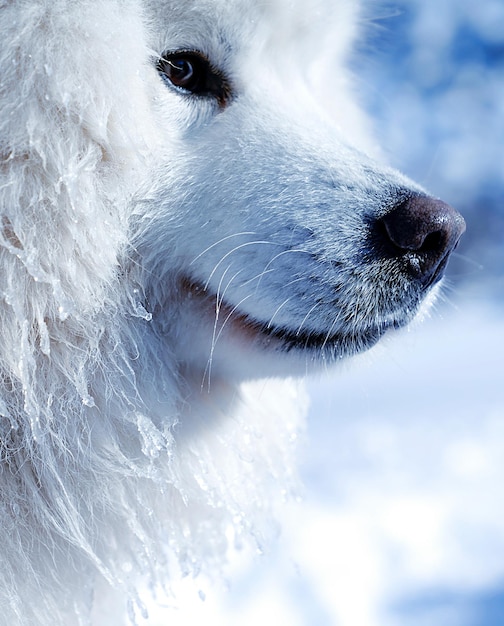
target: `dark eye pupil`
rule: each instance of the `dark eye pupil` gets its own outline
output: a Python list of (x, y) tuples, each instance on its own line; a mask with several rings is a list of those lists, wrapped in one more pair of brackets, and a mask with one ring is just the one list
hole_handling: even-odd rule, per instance
[(181, 54), (173, 54), (167, 55), (158, 61), (157, 67), (164, 79), (174, 86), (193, 93), (198, 92), (205, 82), (206, 78), (206, 70), (202, 60), (195, 55), (190, 53), (183, 53)]
[(174, 85), (184, 88), (190, 88), (195, 77), (195, 73), (193, 65), (188, 59), (175, 59), (168, 61), (167, 60), (165, 72), (168, 77)]

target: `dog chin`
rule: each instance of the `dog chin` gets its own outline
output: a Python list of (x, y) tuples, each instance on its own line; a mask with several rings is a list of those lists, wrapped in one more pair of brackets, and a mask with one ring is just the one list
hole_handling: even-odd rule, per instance
[(177, 349), (182, 362), (186, 363), (191, 369), (201, 371), (203, 378), (253, 379), (275, 376), (300, 376), (370, 349), (386, 334), (409, 324), (415, 315), (411, 313), (398, 314), (348, 332), (340, 331), (334, 333), (312, 329), (303, 331), (293, 328), (273, 326), (255, 318), (222, 301), (216, 306), (217, 296), (193, 283), (186, 282), (184, 286), (185, 295), (182, 316), (190, 330), (193, 340), (191, 346), (180, 344)]
[(192, 355), (198, 362), (193, 361), (191, 369), (202, 372), (202, 380), (219, 378), (232, 379), (236, 381), (271, 377), (302, 376), (319, 370), (370, 349), (387, 333), (392, 329), (402, 327), (407, 321), (373, 327), (351, 335), (324, 336), (320, 335), (297, 336), (295, 332), (282, 329), (269, 329), (258, 323), (233, 320), (214, 343), (206, 341), (206, 349)]

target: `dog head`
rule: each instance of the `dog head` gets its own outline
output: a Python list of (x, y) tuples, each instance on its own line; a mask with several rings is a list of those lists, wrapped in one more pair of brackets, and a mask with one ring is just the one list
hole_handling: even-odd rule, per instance
[[(155, 65), (159, 102), (173, 155), (168, 168), (160, 169), (139, 222), (138, 248), (147, 271), (147, 298), (163, 334), (175, 340), (178, 358), (192, 367), (248, 376), (300, 372), (313, 363), (328, 363), (370, 348), (389, 330), (410, 323), (428, 294), (436, 291), (448, 258), (465, 227), (462, 217), (447, 205), (428, 196), (419, 186), (368, 156), (362, 138), (362, 124), (348, 88), (341, 49), (330, 66), (336, 85), (334, 110), (329, 115), (317, 65), (321, 61), (310, 35), (295, 23), (296, 33), (285, 34), (286, 17), (277, 5), (273, 16), (239, 1), (212, 7), (163, 8), (172, 19), (157, 32)], [(181, 337), (193, 336), (192, 344), (179, 343), (171, 330), (176, 318)], [(345, 19), (334, 26), (345, 40), (352, 29)], [(277, 39), (291, 41), (288, 47), (279, 46)], [(341, 2), (338, 11), (348, 11), (348, 6)]]

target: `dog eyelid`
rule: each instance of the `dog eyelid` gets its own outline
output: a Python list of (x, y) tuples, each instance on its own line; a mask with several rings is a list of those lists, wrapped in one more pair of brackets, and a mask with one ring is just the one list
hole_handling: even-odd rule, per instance
[(212, 65), (205, 55), (195, 50), (177, 50), (173, 51), (165, 51), (156, 63), (156, 69), (166, 83), (181, 93), (200, 97), (213, 98), (217, 101), (220, 107), (224, 108), (228, 103), (231, 96), (231, 87), (224, 75)]

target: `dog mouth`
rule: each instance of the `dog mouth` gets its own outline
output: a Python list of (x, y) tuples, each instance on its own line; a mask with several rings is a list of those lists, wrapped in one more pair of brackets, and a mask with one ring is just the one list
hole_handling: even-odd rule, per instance
[(386, 319), (367, 324), (355, 329), (334, 331), (330, 330), (320, 331), (312, 329), (294, 329), (261, 321), (242, 311), (237, 307), (221, 300), (212, 291), (195, 281), (184, 279), (182, 283), (183, 291), (191, 297), (203, 301), (206, 309), (212, 309), (217, 337), (226, 329), (232, 334), (263, 350), (272, 350), (286, 353), (303, 352), (333, 360), (353, 355), (372, 348), (388, 331), (403, 328), (410, 320), (405, 317)]
[(294, 332), (286, 328), (269, 328), (259, 322), (249, 321), (260, 332), (267, 336), (275, 339), (282, 343), (285, 352), (294, 351), (315, 352), (323, 354), (327, 353), (335, 357), (361, 352), (374, 346), (388, 330), (401, 328), (403, 323), (394, 322), (378, 324), (368, 328), (350, 333), (337, 332), (337, 333), (309, 331), (303, 332)]

